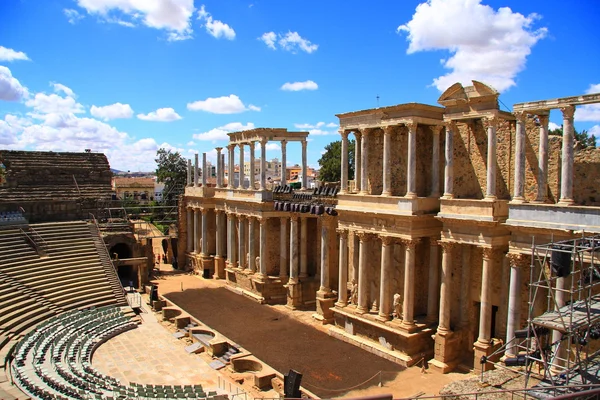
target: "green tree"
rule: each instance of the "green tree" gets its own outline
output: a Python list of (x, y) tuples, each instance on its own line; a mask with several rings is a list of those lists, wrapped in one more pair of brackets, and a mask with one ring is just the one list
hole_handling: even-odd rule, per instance
[[(579, 142), (585, 147), (589, 147), (596, 148), (596, 140), (595, 135), (590, 135), (587, 130), (583, 130), (579, 132), (574, 128), (574, 135), (575, 141)], [(550, 135), (563, 136), (563, 125), (562, 127), (551, 130), (547, 133)]]
[[(322, 182), (336, 182), (341, 180), (341, 141), (336, 141), (329, 144), (325, 147), (325, 151), (318, 161), (319, 165), (320, 165), (319, 178)], [(350, 180), (354, 179), (355, 159), (355, 141), (350, 139), (348, 146), (349, 153), (348, 156), (348, 177)]]
[(163, 199), (173, 194), (177, 194), (181, 192), (181, 188), (185, 187), (187, 176), (187, 161), (177, 152), (172, 153), (171, 150), (160, 148), (157, 152), (157, 157), (155, 161), (157, 164), (156, 174), (158, 182), (162, 182), (166, 185), (163, 192)]

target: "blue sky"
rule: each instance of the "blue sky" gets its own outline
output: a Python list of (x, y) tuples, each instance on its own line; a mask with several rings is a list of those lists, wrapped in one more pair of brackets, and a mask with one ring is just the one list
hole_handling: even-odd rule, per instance
[[(173, 149), (192, 159), (194, 152), (209, 152), (209, 159), (214, 157), (214, 147), (227, 143), (226, 132), (255, 127), (276, 127), (311, 131), (308, 153), (309, 164), (315, 167), (325, 145), (339, 138), (335, 114), (374, 107), (383, 106), (409, 102), (435, 104), (442, 90), (458, 80), (468, 85), (471, 78), (485, 82), (502, 92), (500, 99), (510, 110), (515, 103), (600, 91), (600, 31), (596, 28), (600, 7), (597, 1), (513, 0), (280, 1), (253, 0), (203, 1), (181, 0), (1, 0), (0, 5), (0, 148), (63, 151), (81, 151), (86, 148), (107, 153), (113, 168), (135, 171), (154, 169), (154, 157), (159, 146)], [(587, 129), (600, 136), (600, 107), (586, 106), (576, 111), (576, 129)], [(299, 143), (288, 145), (288, 164), (299, 163), (301, 155)], [(279, 156), (278, 144), (269, 145), (268, 158)], [(551, 123), (561, 124), (560, 112), (551, 113)]]

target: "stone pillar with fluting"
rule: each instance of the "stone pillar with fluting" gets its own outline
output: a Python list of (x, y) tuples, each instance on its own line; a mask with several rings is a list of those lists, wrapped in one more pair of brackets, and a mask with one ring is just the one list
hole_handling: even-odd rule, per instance
[(239, 147), (239, 175), (238, 173), (239, 179), (239, 187), (240, 189), (244, 189), (245, 174), (244, 173), (244, 163), (245, 165), (244, 158), (244, 144), (240, 142)]
[(391, 292), (391, 284), (393, 273), (393, 255), (394, 245), (396, 241), (396, 238), (389, 236), (380, 236), (382, 245), (381, 256), (380, 291), (379, 310), (378, 319), (384, 321), (391, 320), (392, 316), (392, 302), (391, 302), (393, 295)]
[(369, 135), (372, 129), (368, 128), (362, 128), (361, 131), (362, 142), (361, 145), (361, 183), (360, 190), (359, 194), (365, 195), (369, 194), (368, 187), (368, 164), (369, 160), (368, 156), (369, 144)]
[(249, 180), (249, 189), (251, 190), (255, 190), (255, 143), (256, 142), (252, 141), (249, 143), (250, 159)]
[(431, 178), (431, 188), (430, 197), (440, 197), (440, 167), (439, 163), (440, 159), (440, 133), (443, 127), (441, 126), (431, 126), (432, 134), (432, 155)]
[(264, 280), (267, 278), (267, 218), (262, 218), (259, 220), (260, 228), (260, 262), (258, 276), (259, 279)]
[(339, 132), (342, 138), (341, 147), (341, 165), (340, 184), (341, 184), (339, 193), (344, 194), (348, 192), (348, 165), (349, 149), (348, 136), (348, 132), (340, 128)]
[(198, 172), (198, 167), (199, 157), (198, 153), (195, 154), (194, 171), (194, 187), (198, 187), (199, 185), (199, 184), (198, 177), (199, 179)]
[(237, 255), (236, 226), (236, 214), (229, 213), (229, 224), (230, 246), (228, 249), (228, 253), (230, 261), (230, 268), (237, 268), (238, 264)]
[(202, 232), (201, 237), (201, 253), (202, 257), (206, 257), (209, 255), (208, 252), (208, 208), (201, 208), (201, 228)]
[(321, 249), (320, 270), (321, 274), (320, 279), (320, 285), (319, 292), (326, 293), (331, 293), (330, 282), (329, 270), (330, 250), (329, 242), (330, 228), (329, 217), (323, 215), (321, 222)]
[(525, 202), (524, 191), (525, 180), (526, 148), (526, 122), (527, 114), (524, 112), (514, 113), (516, 118), (516, 130), (515, 153), (515, 165), (514, 188), (512, 201), (518, 203)]
[(547, 199), (548, 185), (547, 186), (548, 180), (548, 133), (549, 115), (538, 115), (540, 125), (539, 128), (539, 140), (538, 163), (538, 182), (536, 202), (545, 203)]
[(306, 139), (301, 141), (302, 153), (302, 164), (301, 166), (302, 170), (302, 174), (301, 189), (304, 190), (307, 188), (307, 143)]
[(216, 217), (216, 254), (214, 259), (215, 263), (215, 272), (213, 276), (214, 279), (221, 279), (225, 278), (225, 262), (224, 257), (225, 251), (224, 247), (226, 241), (225, 238), (225, 214), (223, 210), (215, 209)]
[[(290, 218), (290, 233), (289, 250), (290, 258), (289, 256), (290, 266), (290, 283), (294, 284), (298, 283), (299, 273), (299, 264), (298, 231), (298, 225), (299, 215), (294, 213)], [(283, 228), (283, 222), (282, 225)]]
[(301, 230), (300, 237), (300, 271), (299, 278), (306, 278), (308, 275), (307, 252), (307, 239), (308, 241), (307, 232), (307, 225), (308, 221), (307, 217), (300, 217), (300, 225)]
[(430, 257), (429, 264), (428, 287), (427, 319), (430, 324), (437, 321), (439, 317), (438, 310), (439, 301), (438, 297), (439, 285), (439, 247), (436, 238), (430, 238)]
[[(288, 277), (288, 248), (290, 245), (288, 242), (287, 229), (287, 225), (288, 217), (280, 217), (280, 262), (279, 275), (282, 282), (287, 281)], [(290, 258), (291, 256), (291, 248), (290, 250)], [(290, 233), (290, 239), (291, 237), (291, 231)]]
[(338, 274), (338, 299), (335, 305), (338, 307), (345, 307), (348, 302), (348, 293), (347, 289), (348, 275), (348, 231), (345, 229), (337, 229), (339, 237), (339, 251)]
[(416, 140), (418, 124), (416, 122), (406, 123), (408, 130), (408, 144), (407, 167), (407, 191), (405, 197), (408, 198), (417, 198), (416, 177)]
[(239, 238), (238, 242), (239, 254), (239, 260), (238, 267), (243, 270), (247, 267), (246, 244), (246, 231), (245, 227), (246, 217), (245, 215), (238, 215), (238, 234)]
[(364, 232), (358, 232), (357, 234), (360, 242), (359, 249), (359, 265), (358, 288), (358, 301), (357, 312), (362, 313), (366, 313), (369, 307), (368, 290), (369, 290), (368, 271), (368, 245), (372, 238), (371, 234)]
[(438, 332), (450, 332), (450, 320), (452, 296), (452, 253), (456, 245), (454, 243), (439, 241), (438, 243), (442, 249), (442, 269), (440, 291), (439, 318)]
[(528, 262), (527, 257), (521, 254), (510, 253), (507, 254), (510, 264), (510, 280), (509, 287), (508, 308), (507, 323), (506, 340), (507, 344), (506, 351), (506, 356), (516, 356), (518, 353), (517, 341), (515, 339), (515, 331), (520, 328), (519, 323), (521, 316), (521, 304), (522, 274), (523, 269), (527, 266)]
[(409, 240), (401, 240), (405, 248), (405, 257), (404, 280), (403, 316), (402, 325), (405, 329), (411, 330), (415, 327), (414, 316), (415, 281), (416, 247), (420, 240), (421, 239), (411, 239)]
[(202, 178), (201, 183), (202, 181), (202, 187), (206, 187), (207, 183), (208, 175), (207, 164), (207, 160), (206, 153), (203, 153), (202, 156)]
[(194, 226), (193, 217), (193, 211), (191, 207), (187, 207), (186, 212), (186, 217), (187, 235), (186, 233), (187, 239), (187, 252), (191, 252), (194, 250), (193, 241), (194, 237), (193, 224)]
[(444, 187), (444, 192), (443, 197), (447, 199), (451, 199), (454, 197), (453, 190), (454, 177), (453, 162), (453, 153), (454, 149), (453, 140), (454, 132), (456, 129), (456, 124), (451, 121), (445, 123), (445, 166), (444, 170), (445, 174)]
[(221, 187), (224, 187), (225, 185), (224, 180), (225, 182), (225, 154), (221, 154), (220, 161), (221, 170), (220, 174), (221, 180)]
[(563, 125), (562, 148), (561, 190), (559, 204), (564, 205), (570, 205), (574, 204), (573, 191), (574, 154), (574, 120), (575, 106), (566, 106), (560, 108), (563, 115)]
[(392, 135), (394, 128), (393, 126), (386, 126), (382, 128), (384, 133), (383, 150), (383, 183), (382, 196), (392, 196), (391, 183), (391, 167), (392, 159), (391, 161), (392, 149)]
[(217, 152), (217, 159), (216, 157), (217, 162), (216, 185), (217, 188), (223, 188), (222, 171), (223, 166), (221, 163), (221, 153), (223, 148), (221, 147), (216, 147), (215, 149)]
[(235, 181), (235, 162), (234, 158), (235, 146), (234, 144), (231, 144), (227, 146), (229, 154), (228, 155), (228, 186), (231, 190), (236, 188)]
[(192, 186), (192, 168), (191, 159), (187, 159), (187, 178), (186, 185), (189, 186), (187, 187)]
[(281, 154), (282, 158), (281, 165), (281, 175), (280, 177), (281, 185), (286, 185), (287, 183), (287, 152), (286, 147), (287, 141), (282, 139), (281, 144)]
[(491, 301), (492, 271), (495, 253), (494, 249), (485, 247), (487, 248), (483, 248), (482, 279), (481, 285), (480, 304), (479, 335), (477, 340), (480, 344), (489, 345), (491, 338), (491, 320), (492, 306)]
[(260, 172), (260, 189), (261, 191), (266, 189), (266, 148), (267, 140), (265, 139), (261, 139), (260, 143), (261, 151)]
[(498, 120), (497, 116), (485, 117), (485, 121), (487, 124), (487, 170), (486, 193), (486, 199), (492, 200), (496, 200), (496, 195), (497, 155), (496, 149), (497, 147), (497, 130)]
[(358, 130), (354, 130), (355, 140), (355, 171), (354, 175), (355, 185), (355, 191), (359, 192), (361, 189), (362, 183), (361, 179), (362, 175), (362, 133)]
[(255, 261), (256, 257), (255, 246), (255, 228), (256, 218), (248, 216), (248, 226), (249, 230), (248, 237), (248, 247), (249, 263), (248, 267), (251, 272), (254, 273), (256, 272), (256, 268)]
[(198, 214), (199, 210), (198, 208), (194, 208), (193, 211), (194, 215), (193, 230), (193, 250), (194, 254), (199, 252), (198, 246), (199, 240), (198, 236), (199, 226), (199, 218)]

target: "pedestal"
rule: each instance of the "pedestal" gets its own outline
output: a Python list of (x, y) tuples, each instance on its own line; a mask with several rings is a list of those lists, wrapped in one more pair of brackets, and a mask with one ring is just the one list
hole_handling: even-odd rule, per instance
[[(204, 278), (210, 278), (214, 273), (215, 268), (214, 264), (214, 260), (212, 256), (202, 256), (200, 260), (201, 260), (201, 263), (202, 271), (200, 271)], [(208, 270), (207, 274), (203, 271), (205, 271)]]
[(332, 307), (333, 309), (334, 305), (336, 299), (332, 292), (324, 292), (318, 291), (316, 299), (316, 312), (312, 317), (319, 321), (323, 324), (329, 324), (334, 321)]
[(225, 279), (225, 263), (226, 259), (221, 256), (215, 256), (214, 261), (214, 273), (213, 278), (216, 279)]
[(297, 309), (301, 304), (302, 297), (302, 293), (301, 282), (294, 283), (288, 282), (287, 286), (287, 298), (286, 307), (293, 310)]
[(494, 353), (501, 345), (501, 342), (493, 346), (490, 344), (486, 344), (478, 342), (475, 342), (473, 349), (474, 349), (474, 371), (477, 373), (481, 373), (483, 367), (483, 372), (494, 369), (494, 365), (488, 361), (484, 364), (480, 364), (481, 357), (484, 356), (490, 361), (497, 362), (501, 355), (497, 355), (492, 359), (489, 358), (490, 354)]
[(458, 362), (456, 353), (459, 343), (459, 338), (451, 331), (446, 332), (439, 332), (435, 334), (434, 354), (434, 358), (428, 363), (434, 368), (442, 373), (447, 373), (452, 371), (456, 366)]

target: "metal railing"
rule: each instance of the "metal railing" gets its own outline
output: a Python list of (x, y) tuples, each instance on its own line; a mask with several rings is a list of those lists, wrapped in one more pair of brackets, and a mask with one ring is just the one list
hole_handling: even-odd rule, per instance
[(47, 246), (46, 249), (42, 248), (30, 235), (21, 228), (19, 228), (20, 232), (28, 241), (33, 247), (38, 254), (38, 255), (43, 256), (47, 255)]

